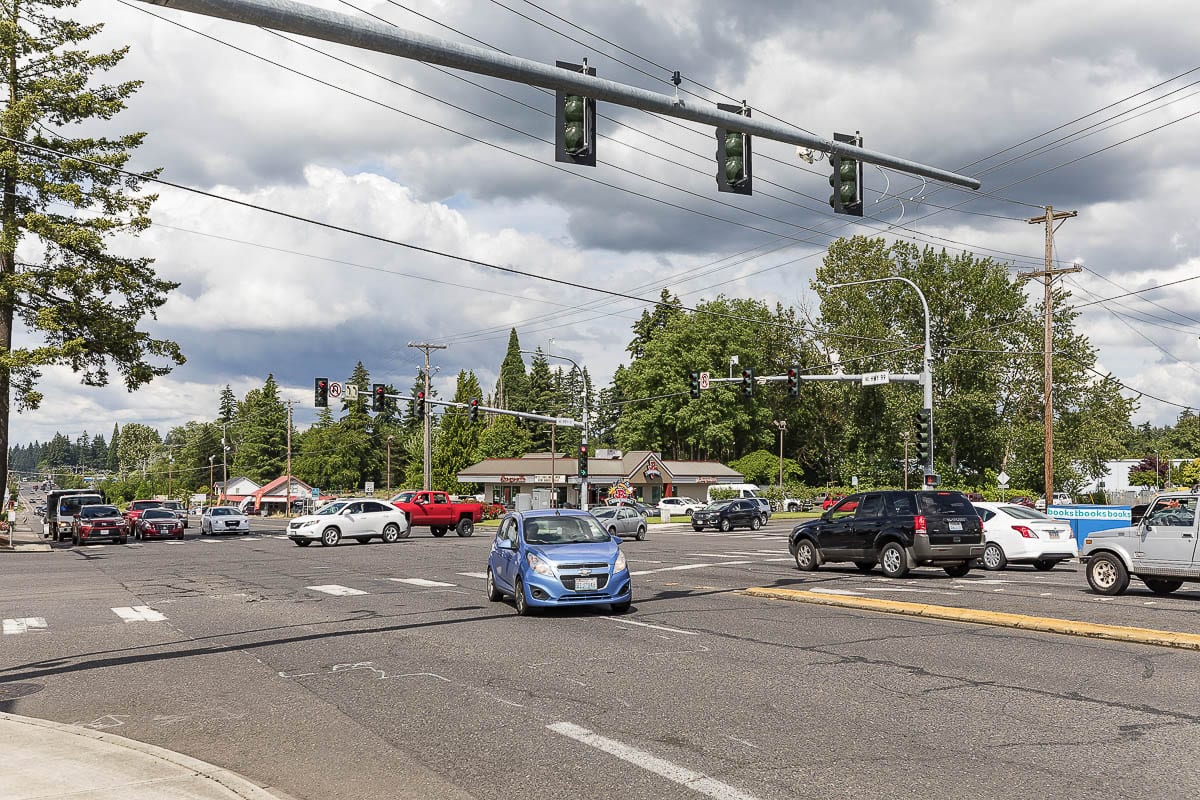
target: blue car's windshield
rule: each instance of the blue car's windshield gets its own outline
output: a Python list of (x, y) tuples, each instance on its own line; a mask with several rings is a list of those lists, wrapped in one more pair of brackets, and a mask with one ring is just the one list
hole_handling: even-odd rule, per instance
[(609, 541), (610, 535), (591, 517), (557, 516), (527, 519), (524, 524), (524, 537), (527, 544), (536, 545), (571, 544)]

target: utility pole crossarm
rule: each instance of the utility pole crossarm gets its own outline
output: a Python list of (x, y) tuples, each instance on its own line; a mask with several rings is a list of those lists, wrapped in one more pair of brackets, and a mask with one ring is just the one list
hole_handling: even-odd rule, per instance
[(544, 88), (573, 92), (591, 98), (791, 144), (973, 189), (981, 187), (978, 179), (882, 153), (826, 139), (788, 125), (705, 107), (690, 107), (674, 96), (657, 93), (499, 52), (440, 39), (368, 19), (364, 19), (287, 0), (141, 0), (143, 2), (305, 36)]

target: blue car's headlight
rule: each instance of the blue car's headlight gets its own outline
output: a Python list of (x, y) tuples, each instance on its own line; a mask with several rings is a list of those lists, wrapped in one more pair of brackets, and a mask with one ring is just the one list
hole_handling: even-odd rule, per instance
[(548, 577), (554, 576), (550, 563), (540, 558), (532, 553), (527, 553), (526, 558), (528, 565), (535, 573)]
[(614, 574), (624, 571), (627, 567), (627, 561), (625, 555), (622, 551), (618, 550), (618, 554), (613, 569)]

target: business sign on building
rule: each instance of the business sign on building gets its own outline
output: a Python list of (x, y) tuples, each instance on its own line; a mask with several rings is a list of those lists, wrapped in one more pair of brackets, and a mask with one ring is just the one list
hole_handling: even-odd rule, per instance
[(520, 484), (525, 482), (525, 476), (512, 476), (502, 475), (498, 477), (501, 484)]

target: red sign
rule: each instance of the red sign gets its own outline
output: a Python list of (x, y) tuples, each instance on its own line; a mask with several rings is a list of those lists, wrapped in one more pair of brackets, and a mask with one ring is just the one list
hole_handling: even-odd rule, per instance
[(525, 476), (502, 476), (498, 479), (501, 484), (519, 484), (525, 482)]

